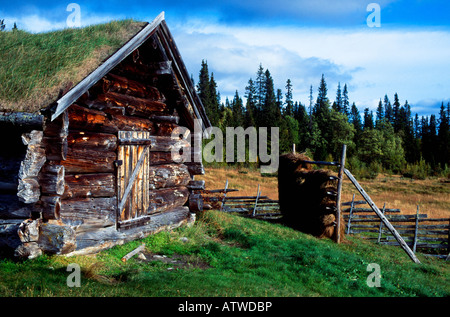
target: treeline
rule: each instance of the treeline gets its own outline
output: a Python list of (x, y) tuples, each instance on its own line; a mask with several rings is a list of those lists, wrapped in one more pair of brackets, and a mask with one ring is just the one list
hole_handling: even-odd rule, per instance
[[(358, 177), (373, 178), (380, 172), (391, 173), (399, 173), (409, 177), (420, 178), (435, 175), (450, 177), (450, 103), (442, 103), (438, 115), (423, 116), (413, 115), (408, 101), (401, 105), (397, 92), (394, 94), (392, 102), (386, 94), (380, 101), (374, 114), (368, 107), (364, 109), (362, 114), (355, 104), (350, 102), (348, 87), (339, 83), (334, 98), (330, 100), (326, 81), (323, 74), (318, 87), (316, 99), (313, 98), (313, 87), (310, 86), (309, 105), (293, 100), (293, 88), (291, 80), (287, 79), (284, 89), (275, 89), (273, 79), (269, 70), (259, 66), (254, 79), (250, 78), (244, 92), (245, 104), (237, 89), (232, 100), (227, 99), (222, 103), (213, 72), (209, 72), (207, 62), (202, 61), (197, 88), (198, 93), (213, 126), (219, 127), (225, 134), (225, 127), (279, 127), (280, 135), (279, 145), (280, 153), (291, 151), (294, 143), (298, 152), (304, 152), (315, 160), (326, 160), (330, 161), (339, 159), (342, 145), (347, 144), (347, 164)], [(243, 165), (252, 165), (248, 161)]]

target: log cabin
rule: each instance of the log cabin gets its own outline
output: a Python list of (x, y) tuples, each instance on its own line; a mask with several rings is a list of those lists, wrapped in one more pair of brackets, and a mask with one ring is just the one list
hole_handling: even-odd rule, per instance
[[(208, 118), (165, 20), (163, 11), (154, 21), (145, 24), (111, 55), (100, 62), (93, 71), (76, 83), (62, 89), (52, 102), (45, 105), (36, 112), (20, 112), (2, 109), (0, 116), (0, 127), (4, 151), (0, 155), (0, 248), (4, 254), (13, 254), (18, 257), (31, 258), (44, 254), (60, 254), (69, 255), (94, 253), (128, 241), (193, 222), (197, 211), (202, 209), (202, 197), (195, 191), (204, 188), (204, 182), (194, 180), (195, 175), (204, 174), (203, 163), (177, 159), (175, 153), (195, 155), (190, 141), (195, 138), (200, 139), (210, 125)], [(199, 129), (194, 128), (199, 121)]]

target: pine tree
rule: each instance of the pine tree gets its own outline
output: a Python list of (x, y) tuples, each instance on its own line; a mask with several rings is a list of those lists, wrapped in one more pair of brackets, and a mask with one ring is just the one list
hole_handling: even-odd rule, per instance
[(309, 103), (309, 116), (312, 117), (313, 103), (313, 87), (311, 84), (310, 86)]
[(279, 126), (281, 117), (280, 109), (278, 106), (275, 93), (273, 79), (271, 75), (269, 70), (267, 69), (264, 74), (265, 75), (264, 88), (265, 93), (264, 100), (260, 114), (257, 124), (260, 127), (272, 127)]
[(6, 25), (4, 23), (4, 19), (0, 20), (0, 31), (3, 31), (5, 29)]
[(341, 89), (340, 82), (338, 84), (336, 95), (336, 99), (334, 103), (333, 102), (333, 107), (332, 107), (335, 111), (339, 112), (343, 112), (343, 101)]
[(237, 90), (236, 91), (234, 97), (231, 103), (231, 108), (233, 117), (232, 124), (233, 127), (240, 127), (244, 125), (245, 118), (244, 117), (244, 113), (243, 102)]
[(438, 161), (436, 150), (439, 146), (438, 138), (436, 132), (437, 131), (436, 118), (434, 114), (432, 114), (429, 119), (427, 117), (422, 124), (422, 155), (425, 160), (430, 164), (433, 169), (435, 168)]
[(394, 100), (392, 112), (393, 118), (392, 117), (393, 121), (394, 132), (398, 132), (400, 129), (400, 124), (401, 126), (400, 120), (401, 122), (400, 113), (400, 104), (399, 100), (398, 95), (396, 92), (394, 95)]
[(351, 108), (349, 119), (350, 123), (352, 123), (355, 129), (356, 136), (357, 135), (358, 135), (362, 132), (363, 128), (363, 126), (361, 120), (361, 116), (359, 111), (356, 106), (354, 102), (353, 101)]
[(419, 147), (414, 137), (414, 129), (411, 111), (411, 107), (406, 99), (404, 106), (400, 107), (399, 118), (399, 133), (402, 139), (403, 145), (405, 152), (405, 158), (407, 162), (413, 163), (419, 161), (420, 157), (419, 152)]
[(256, 91), (255, 95), (256, 107), (259, 113), (260, 109), (261, 110), (263, 105), (265, 101), (264, 99), (266, 94), (265, 87), (265, 81), (266, 81), (264, 69), (261, 64), (260, 64), (256, 74), (255, 87)]
[(293, 115), (294, 110), (293, 109), (294, 104), (293, 101), (292, 84), (290, 79), (288, 79), (285, 86), (286, 90), (285, 99), (286, 109), (285, 114), (288, 115)]
[(364, 111), (364, 118), (363, 129), (365, 130), (369, 129), (373, 129), (374, 125), (373, 118), (373, 112), (368, 109), (370, 108), (365, 108)]
[(350, 109), (348, 93), (347, 84), (344, 84), (344, 86), (342, 96), (342, 112), (348, 117), (350, 114)]
[(384, 118), (384, 107), (382, 103), (381, 98), (380, 100), (377, 107), (376, 112), (376, 127), (378, 127)]
[(308, 138), (310, 134), (310, 119), (305, 106), (303, 104), (299, 103), (296, 102), (294, 108), (294, 119), (298, 122), (299, 126), (299, 135), (298, 139), (299, 141), (298, 145), (300, 150), (301, 149), (306, 150), (306, 149), (309, 145), (308, 140)]
[(248, 86), (246, 86), (245, 91), (245, 95), (244, 95), (247, 100), (246, 102), (245, 113), (245, 127), (256, 126), (255, 119), (257, 113), (255, 96), (256, 94), (256, 88), (255, 88), (253, 80), (250, 78), (248, 82)]
[(318, 94), (315, 105), (313, 111), (313, 119), (317, 124), (322, 136), (323, 140), (319, 142), (320, 146), (316, 147), (315, 152), (315, 157), (318, 159), (326, 159), (326, 157), (329, 152), (327, 141), (331, 136), (332, 132), (329, 123), (331, 112), (329, 101), (327, 94), (327, 87), (325, 79), (323, 73), (318, 90)]
[(209, 86), (210, 96), (210, 108), (212, 117), (211, 122), (212, 123), (218, 123), (220, 119), (220, 113), (222, 109), (221, 110), (220, 94), (217, 90), (217, 85), (214, 78), (214, 74), (212, 73), (211, 73)]
[(414, 136), (416, 139), (420, 139), (421, 137), (421, 130), (419, 118), (418, 114), (416, 112), (414, 120)]
[(387, 95), (385, 95), (383, 103), (384, 105), (384, 111), (386, 120), (392, 124), (393, 124), (393, 112), (391, 104), (389, 99)]
[(325, 114), (329, 111), (329, 100), (327, 96), (327, 87), (325, 79), (323, 73), (321, 79), (320, 84), (318, 90), (318, 94), (315, 105), (313, 111), (314, 116), (319, 116)]
[[(438, 137), (439, 147), (439, 162), (444, 169), (445, 164), (450, 165), (450, 118), (448, 115), (443, 102), (442, 103), (440, 108), (439, 117)], [(447, 104), (447, 111), (449, 107)]]
[(211, 95), (210, 82), (208, 66), (207, 61), (202, 60), (201, 67), (199, 74), (199, 81), (197, 85), (197, 92), (200, 99), (205, 109), (207, 115), (210, 120), (212, 125), (214, 126), (218, 123), (213, 120), (215, 116), (212, 109), (211, 100)]
[(277, 107), (280, 111), (281, 114), (283, 111), (283, 100), (282, 102), (283, 96), (282, 91), (281, 89), (277, 89), (276, 96), (276, 103)]

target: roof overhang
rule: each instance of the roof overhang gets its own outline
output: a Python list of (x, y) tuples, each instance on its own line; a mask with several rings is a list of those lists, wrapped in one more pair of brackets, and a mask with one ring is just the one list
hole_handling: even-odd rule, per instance
[(195, 118), (190, 119), (201, 119), (202, 131), (211, 126), (211, 125), (201, 101), (196, 92), (193, 84), (188, 72), (165, 21), (164, 16), (164, 12), (161, 12), (153, 21), (146, 26), (124, 45), (112, 55), (101, 65), (60, 98), (56, 102), (56, 108), (51, 117), (51, 121), (59, 116), (89, 89), (105, 76), (116, 66), (151, 37), (156, 33), (162, 43), (168, 60), (171, 64), (173, 73), (180, 85), (180, 93), (182, 93), (187, 106), (191, 106)]

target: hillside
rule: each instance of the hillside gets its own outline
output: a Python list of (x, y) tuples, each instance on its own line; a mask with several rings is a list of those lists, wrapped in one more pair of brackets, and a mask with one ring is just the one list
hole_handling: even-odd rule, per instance
[[(113, 296), (214, 297), (218, 296), (233, 297), (243, 296), (252, 297), (295, 297), (299, 296), (340, 297), (382, 296), (389, 297), (445, 297), (450, 295), (450, 267), (447, 262), (421, 257), (422, 265), (414, 264), (405, 253), (394, 247), (379, 246), (356, 238), (348, 238), (345, 243), (338, 245), (327, 239), (321, 240), (282, 226), (213, 211), (209, 211), (199, 216), (195, 225), (178, 229), (172, 232), (164, 232), (105, 251), (96, 256), (58, 257), (42, 257), (20, 263), (4, 260), (0, 261), (0, 296)], [(81, 276), (80, 287), (67, 287), (68, 272), (67, 267), (71, 262), (81, 265)], [(145, 260), (135, 257), (124, 263), (120, 258), (143, 243), (146, 247)], [(368, 281), (374, 281), (370, 275), (372, 271), (369, 266), (372, 262), (378, 264), (381, 272), (380, 287), (369, 287)]]

